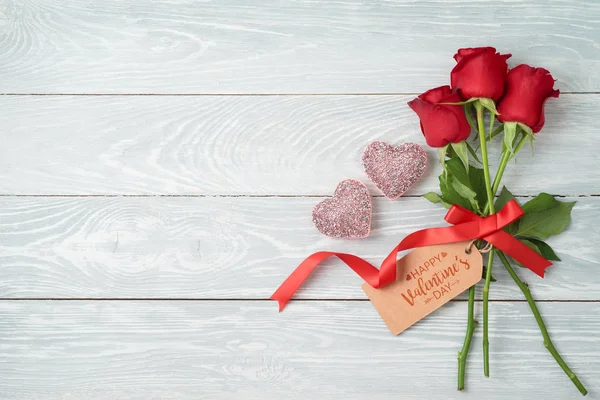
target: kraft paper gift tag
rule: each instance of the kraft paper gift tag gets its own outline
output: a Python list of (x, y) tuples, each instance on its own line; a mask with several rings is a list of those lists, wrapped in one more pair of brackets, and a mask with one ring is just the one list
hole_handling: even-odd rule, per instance
[(393, 283), (380, 289), (375, 289), (365, 282), (362, 287), (392, 333), (397, 335), (447, 302), (475, 284), (482, 278), (483, 262), (481, 254), (470, 240), (451, 244), (439, 245), (417, 248), (397, 261), (397, 280)]

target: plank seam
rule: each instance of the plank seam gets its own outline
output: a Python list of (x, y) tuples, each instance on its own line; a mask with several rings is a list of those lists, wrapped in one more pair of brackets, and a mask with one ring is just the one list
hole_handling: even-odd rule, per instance
[[(188, 197), (193, 198), (326, 198), (332, 196), (329, 194), (307, 194), (303, 195), (285, 194), (275, 194), (271, 195), (265, 194), (215, 194), (211, 195), (203, 194), (0, 194), (0, 197), (27, 197), (36, 198), (40, 197), (57, 198), (85, 198), (90, 197), (95, 198), (99, 197), (116, 198), (120, 197), (135, 198), (155, 198), (159, 197), (172, 198), (180, 197), (184, 198)], [(580, 198), (595, 197), (600, 197), (600, 193), (580, 194), (551, 194), (552, 196), (561, 198), (574, 197)], [(535, 197), (529, 194), (513, 194), (514, 197), (527, 198)], [(403, 195), (402, 198), (420, 198), (424, 195)], [(379, 194), (371, 195), (372, 198), (383, 198), (386, 196)]]
[[(0, 93), (3, 96), (111, 96), (120, 97), (149, 96), (174, 97), (178, 96), (187, 97), (206, 97), (210, 96), (221, 97), (264, 97), (268, 96), (272, 97), (283, 96), (315, 96), (319, 97), (334, 96), (417, 96), (421, 94), (420, 92), (370, 92), (362, 93), (358, 92), (338, 93), (34, 93), (24, 93), (9, 92), (5, 93)], [(599, 95), (600, 91), (571, 92), (561, 91), (560, 95)]]
[[(0, 298), (0, 301), (158, 301), (209, 302), (274, 302), (270, 299), (252, 298), (159, 298), (42, 298), (37, 298), (25, 297), (23, 298)], [(341, 298), (305, 299), (293, 299), (294, 302), (369, 302), (369, 299), (345, 299)], [(584, 299), (580, 300), (572, 299), (539, 299), (535, 303), (600, 303), (600, 299)], [(525, 299), (490, 299), (489, 302), (523, 303), (527, 303)], [(451, 302), (467, 302), (469, 299), (452, 299)], [(482, 299), (476, 299), (475, 302), (482, 302)]]

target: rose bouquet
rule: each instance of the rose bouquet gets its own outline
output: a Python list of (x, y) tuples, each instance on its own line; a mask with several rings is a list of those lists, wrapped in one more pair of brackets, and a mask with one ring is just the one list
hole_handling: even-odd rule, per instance
[[(533, 146), (534, 140), (544, 125), (544, 104), (549, 97), (559, 97), (559, 91), (554, 89), (554, 80), (547, 70), (522, 64), (509, 70), (507, 60), (511, 55), (498, 53), (491, 47), (459, 49), (454, 57), (457, 63), (450, 75), (451, 85), (429, 90), (408, 103), (420, 119), (422, 131), (429, 146), (437, 148), (443, 170), (439, 178), (440, 193), (429, 192), (423, 196), (430, 201), (444, 206), (459, 205), (481, 216), (491, 216), (514, 198), (510, 191), (504, 186), (497, 196), (503, 174), (510, 160), (514, 158), (528, 141)], [(541, 193), (522, 205), (524, 215), (502, 229), (548, 260), (560, 261), (554, 251), (545, 241), (550, 236), (561, 233), (570, 222), (570, 215), (574, 202), (563, 202), (546, 193)], [(488, 304), (490, 288), (493, 281), (493, 261), (496, 256), (524, 295), (542, 334), (544, 345), (582, 394), (588, 392), (555, 348), (527, 284), (521, 280), (514, 266), (524, 266), (493, 246), (488, 253), (483, 275), (483, 351), (485, 376), (489, 376)], [(458, 390), (464, 389), (466, 361), (475, 327), (474, 311), (475, 287), (468, 289), (468, 319), (464, 344), (458, 356)], [(497, 173), (492, 177), (488, 160), (488, 146), (498, 141), (502, 149)], [(477, 244), (480, 249), (487, 245), (480, 239)], [(544, 269), (534, 271), (543, 276)]]
[[(431, 89), (408, 103), (420, 119), (422, 132), (428, 145), (437, 149), (442, 168), (439, 180), (440, 193), (431, 192), (424, 195), (426, 199), (449, 209), (444, 219), (453, 226), (422, 229), (405, 236), (377, 268), (363, 258), (352, 254), (326, 251), (319, 251), (309, 256), (298, 266), (272, 295), (271, 299), (278, 300), (280, 312), (311, 273), (321, 262), (330, 257), (337, 257), (356, 272), (365, 282), (362, 287), (392, 333), (398, 334), (464, 291), (468, 289), (468, 320), (464, 342), (458, 356), (458, 390), (464, 389), (466, 363), (476, 324), (474, 317), (475, 285), (483, 279), (483, 342), (484, 376), (490, 375), (488, 327), (490, 286), (493, 281), (493, 261), (496, 256), (523, 293), (541, 331), (544, 345), (583, 395), (588, 392), (555, 348), (527, 284), (521, 280), (514, 266), (525, 267), (543, 278), (546, 268), (559, 259), (546, 240), (550, 236), (559, 234), (568, 226), (573, 202), (563, 202), (544, 192), (521, 205), (505, 186), (499, 191), (502, 177), (508, 164), (528, 142), (532, 144), (544, 124), (544, 104), (549, 97), (559, 97), (559, 91), (554, 89), (554, 80), (547, 70), (522, 64), (508, 70), (507, 59), (511, 56), (497, 53), (493, 47), (460, 49), (454, 57), (457, 63), (450, 75), (451, 85)], [(405, 193), (424, 173), (427, 154), (417, 143), (407, 143), (395, 147), (380, 141), (368, 145), (362, 158), (365, 173), (386, 197), (393, 200)], [(336, 238), (355, 239), (369, 236), (372, 207), (368, 188), (358, 180), (346, 179), (339, 184), (333, 196), (316, 205), (313, 211), (313, 222), (321, 233)], [(492, 180), (487, 147), (498, 143), (502, 147), (499, 166)], [(413, 250), (399, 259), (398, 253)], [(483, 256), (486, 252), (488, 260), (484, 268)]]

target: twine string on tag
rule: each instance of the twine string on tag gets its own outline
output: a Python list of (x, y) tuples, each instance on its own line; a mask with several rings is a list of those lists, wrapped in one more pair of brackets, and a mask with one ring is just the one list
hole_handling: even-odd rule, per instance
[[(482, 248), (477, 250), (482, 254), (489, 253), (492, 249), (492, 244), (486, 241), (486, 245)], [(465, 249), (465, 254), (470, 254), (472, 250), (474, 243), (479, 239), (475, 239), (470, 242), (469, 243)]]

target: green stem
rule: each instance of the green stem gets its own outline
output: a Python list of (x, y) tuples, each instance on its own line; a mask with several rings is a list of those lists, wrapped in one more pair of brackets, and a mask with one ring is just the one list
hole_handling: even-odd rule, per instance
[(469, 287), (468, 307), (468, 319), (467, 330), (465, 335), (465, 339), (461, 350), (458, 354), (458, 390), (463, 390), (464, 388), (466, 366), (466, 362), (472, 339), (475, 327), (474, 313), (475, 291), (475, 286)]
[(562, 358), (554, 346), (550, 338), (549, 334), (528, 286), (523, 282), (520, 279), (510, 264), (504, 253), (496, 249), (498, 255), (511, 277), (521, 290), (525, 296), (526, 299), (538, 325), (544, 340), (544, 345), (552, 355), (556, 361), (584, 397), (587, 393), (587, 390), (579, 380), (575, 373), (574, 374)]
[[(469, 290), (468, 315), (468, 320), (467, 329), (462, 349), (458, 354), (458, 390), (463, 390), (464, 386), (466, 367), (466, 362), (472, 339), (475, 327), (474, 312), (475, 285), (473, 285)], [(475, 106), (477, 117), (477, 121), (479, 136), (481, 142), (484, 171), (488, 192), (491, 193), (491, 189), (489, 175), (489, 168), (487, 156), (486, 138), (483, 117), (483, 107), (479, 102), (475, 102)], [(489, 274), (491, 278), (491, 270)], [(490, 269), (491, 265), (487, 267)]]
[[(477, 119), (479, 130), (480, 143), (484, 176), (487, 198), (487, 204), (486, 209), (491, 214), (495, 213), (494, 204), (494, 195), (491, 184), (485, 131), (483, 115), (484, 109), (480, 103), (476, 103)], [(488, 328), (488, 316), (489, 294), (489, 290), (491, 282), (492, 272), (493, 252), (490, 250), (486, 272), (483, 294), (483, 347), (484, 369), (484, 375), (489, 378), (489, 351)], [(493, 120), (493, 114), (489, 117)]]
[[(526, 141), (527, 137), (525, 134), (518, 143), (513, 154), (509, 149), (504, 149), (500, 163), (492, 185), (492, 193), (495, 195), (497, 192), (500, 185), (501, 179), (509, 160), (516, 155), (516, 154), (523, 146)], [(484, 210), (484, 214), (488, 215), (489, 211), (489, 203)]]
[(500, 181), (507, 165), (511, 157), (511, 152), (507, 149), (506, 148), (502, 155), (501, 161), (492, 185), (492, 192), (496, 194), (500, 184)]
[(493, 204), (494, 196), (492, 192), (492, 188), (490, 180), (489, 162), (488, 161), (487, 146), (484, 123), (483, 116), (484, 108), (480, 103), (476, 103), (477, 117), (480, 141), (481, 152), (484, 175), (488, 205), (490, 212), (494, 214), (494, 209)]
[(488, 255), (488, 259), (486, 271), (485, 282), (483, 290), (483, 344), (484, 366), (484, 376), (489, 378), (489, 351), (488, 328), (488, 318), (489, 292), (491, 281), (491, 274), (493, 263), (493, 257), (494, 253), (491, 249)]

